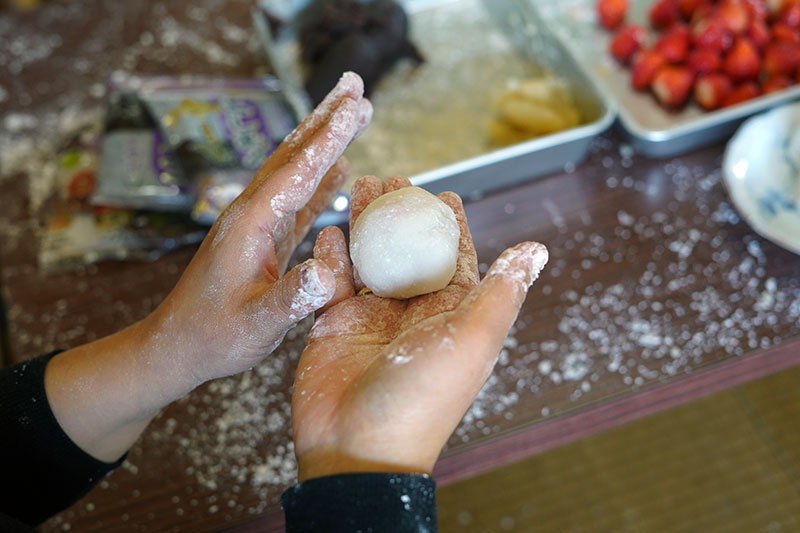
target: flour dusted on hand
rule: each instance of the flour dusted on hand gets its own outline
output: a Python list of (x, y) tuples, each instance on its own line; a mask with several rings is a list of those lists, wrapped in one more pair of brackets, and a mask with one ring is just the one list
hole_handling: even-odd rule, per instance
[(350, 256), (364, 284), (378, 296), (403, 299), (436, 291), (446, 287), (454, 275), (457, 261), (460, 232), (453, 210), (434, 195), (418, 187), (405, 187), (381, 196), (367, 206), (357, 219), (351, 232)]

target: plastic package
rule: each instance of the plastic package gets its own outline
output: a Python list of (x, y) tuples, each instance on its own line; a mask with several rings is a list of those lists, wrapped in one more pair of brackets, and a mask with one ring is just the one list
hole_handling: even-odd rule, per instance
[(103, 142), (99, 186), (92, 203), (187, 213), (202, 224), (210, 224), (247, 184), (254, 173), (298, 122), (288, 104), (277, 80), (270, 77), (250, 79), (198, 77), (145, 77), (116, 73), (110, 77), (105, 138)]
[(55, 156), (57, 167), (57, 193), (41, 239), (38, 258), (40, 267), (45, 273), (108, 260), (134, 259), (139, 260), (152, 260), (179, 246), (198, 243), (205, 237), (207, 229), (194, 223), (186, 215), (90, 205), (87, 200), (94, 195), (97, 182), (100, 126), (75, 133)]

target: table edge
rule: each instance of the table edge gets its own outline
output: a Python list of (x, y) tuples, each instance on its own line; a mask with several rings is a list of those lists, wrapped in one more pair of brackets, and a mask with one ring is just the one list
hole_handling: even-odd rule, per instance
[[(694, 400), (800, 365), (800, 337), (753, 354), (725, 361), (677, 379), (651, 387), (641, 392), (628, 394), (588, 408), (557, 417), (445, 456), (437, 462), (433, 475), (439, 485), (445, 485), (465, 479), (577, 440), (687, 403)], [(284, 518), (282, 512), (277, 511), (224, 530), (237, 533), (264, 532), (284, 532)]]

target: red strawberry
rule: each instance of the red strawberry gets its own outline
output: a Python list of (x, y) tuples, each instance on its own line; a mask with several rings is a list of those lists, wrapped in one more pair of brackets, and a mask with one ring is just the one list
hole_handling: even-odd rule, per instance
[(746, 38), (741, 37), (736, 39), (735, 43), (724, 59), (723, 64), (723, 70), (735, 81), (743, 81), (757, 78), (761, 68), (761, 61), (757, 50), (753, 44)]
[(597, 15), (601, 25), (610, 30), (618, 27), (624, 21), (628, 6), (628, 0), (598, 0), (596, 7)]
[(645, 90), (650, 86), (657, 72), (662, 66), (666, 64), (666, 60), (660, 53), (653, 50), (641, 50), (635, 55), (633, 59), (631, 72), (632, 76), (631, 81), (632, 87), (637, 90)]
[(800, 31), (797, 29), (780, 22), (773, 23), (772, 29), (774, 40), (792, 43), (800, 43)]
[(610, 43), (609, 49), (612, 56), (622, 63), (627, 63), (636, 51), (638, 51), (647, 36), (645, 28), (639, 25), (632, 25), (623, 28), (617, 31)]
[(681, 14), (675, 0), (659, 0), (654, 4), (653, 4), (649, 12), (649, 17), (651, 25), (657, 29), (662, 29), (667, 28), (680, 20)]
[(796, 75), (796, 79), (799, 84), (800, 82), (800, 68), (799, 66)]
[(683, 24), (675, 24), (666, 31), (655, 45), (655, 50), (659, 52), (671, 63), (681, 63), (686, 60), (690, 46), (690, 33), (688, 27)]
[(712, 19), (702, 19), (693, 26), (692, 34), (693, 38), (693, 45), (698, 48), (709, 48), (720, 52), (724, 52), (729, 49), (733, 42), (733, 38), (731, 34), (719, 21)]
[(778, 76), (770, 77), (762, 84), (762, 88), (763, 94), (768, 94), (782, 90), (792, 85), (796, 82), (787, 76), (783, 75)]
[(710, 0), (677, 0), (677, 4), (680, 12), (685, 20), (690, 20), (699, 7), (704, 4), (708, 4)]
[(780, 13), (779, 21), (791, 27), (796, 28), (800, 27), (800, 4), (795, 3), (788, 6)]
[(748, 29), (746, 35), (753, 43), (757, 47), (762, 50), (769, 43), (771, 36), (769, 28), (763, 20), (753, 20)]
[(712, 73), (701, 76), (697, 81), (694, 90), (694, 95), (695, 99), (701, 107), (707, 110), (711, 110), (716, 109), (722, 106), (723, 102), (728, 96), (732, 89), (732, 84), (729, 77), (721, 73)]
[(699, 21), (710, 19), (714, 13), (714, 8), (713, 3), (716, 3), (716, 0), (714, 0), (709, 2), (700, 4), (695, 10), (693, 16), (692, 14), (691, 23), (694, 24), (701, 22)]
[(656, 97), (661, 104), (667, 107), (681, 107), (687, 100), (694, 81), (694, 74), (688, 67), (667, 65), (658, 70), (652, 84), (652, 89)]
[(723, 101), (723, 107), (735, 105), (756, 97), (760, 95), (760, 90), (757, 84), (753, 80), (742, 84), (734, 88)]
[(703, 74), (716, 71), (720, 69), (722, 62), (719, 53), (710, 49), (703, 49), (697, 48), (690, 52), (687, 59), (687, 64), (696, 74)]
[(718, 6), (717, 13), (717, 17), (725, 28), (737, 35), (745, 32), (749, 26), (750, 22), (750, 13), (741, 0), (725, 0)]
[(769, 44), (765, 51), (763, 59), (763, 71), (770, 77), (778, 75), (789, 75), (795, 72), (800, 64), (800, 46), (791, 43), (781, 42), (775, 42)]
[(745, 0), (744, 2), (747, 9), (750, 15), (751, 19), (765, 21), (769, 16), (767, 5), (764, 0)]

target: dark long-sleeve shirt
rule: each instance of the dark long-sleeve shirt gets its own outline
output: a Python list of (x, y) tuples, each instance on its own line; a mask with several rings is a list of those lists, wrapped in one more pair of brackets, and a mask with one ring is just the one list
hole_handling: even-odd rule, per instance
[(409, 532), (420, 533), (437, 531), (435, 496), (435, 482), (428, 476), (413, 474), (361, 473), (338, 475), (307, 480), (286, 490), (282, 497), (282, 504), (285, 512), (287, 533), (300, 533), (323, 532), (329, 533), (374, 532)]
[(45, 367), (55, 352), (0, 370), (0, 471), (2, 475), (0, 486), (0, 513), (31, 526), (38, 524), (76, 501), (85, 494), (101, 479), (120, 464), (124, 458), (115, 463), (105, 463), (94, 458), (78, 447), (65, 433), (54, 416), (47, 399), (44, 384)]
[[(0, 370), (0, 496), (0, 530), (4, 533), (30, 533), (32, 527), (73, 504), (123, 461), (124, 457), (115, 463), (105, 463), (94, 458), (82, 450), (66, 435), (53, 414), (46, 396), (44, 381), (45, 367), (56, 352)], [(308, 480), (289, 489), (283, 494), (282, 502), (286, 516), (286, 530), (290, 533), (317, 532), (436, 532), (435, 482), (425, 475), (369, 473), (340, 475)]]

